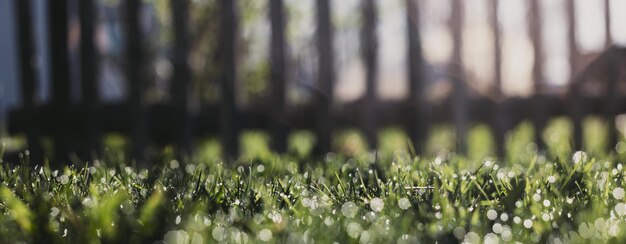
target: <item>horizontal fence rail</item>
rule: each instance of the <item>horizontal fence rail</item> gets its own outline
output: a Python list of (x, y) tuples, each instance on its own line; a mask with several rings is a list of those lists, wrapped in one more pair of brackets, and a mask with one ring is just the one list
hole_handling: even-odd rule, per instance
[[(361, 6), (360, 52), (365, 68), (365, 96), (353, 102), (338, 104), (333, 97), (337, 71), (333, 51), (334, 28), (331, 20), (333, 0), (315, 0), (317, 71), (317, 92), (309, 104), (290, 104), (286, 102), (287, 73), (289, 68), (286, 35), (287, 11), (283, 0), (268, 0), (268, 16), (270, 24), (270, 69), (269, 73), (270, 99), (255, 101), (247, 106), (238, 106), (236, 100), (239, 38), (241, 14), (236, 0), (216, 1), (218, 30), (217, 56), (219, 71), (215, 82), (219, 82), (220, 100), (215, 104), (203, 104), (199, 110), (190, 109), (190, 96), (192, 73), (189, 63), (191, 47), (189, 21), (190, 2), (186, 0), (170, 0), (173, 31), (171, 63), (173, 67), (170, 103), (145, 104), (145, 89), (151, 78), (145, 68), (149, 60), (140, 14), (143, 2), (139, 0), (123, 1), (124, 32), (126, 40), (124, 71), (129, 84), (129, 95), (125, 102), (112, 104), (100, 101), (97, 84), (100, 58), (95, 43), (95, 23), (98, 18), (97, 1), (79, 0), (78, 14), (80, 21), (81, 62), (80, 69), (81, 100), (77, 103), (71, 102), (68, 51), (68, 0), (60, 0), (48, 5), (48, 26), (52, 91), (50, 103), (39, 104), (34, 102), (36, 69), (32, 61), (35, 55), (30, 0), (15, 0), (19, 60), (22, 104), (8, 114), (8, 129), (10, 134), (25, 133), (33, 160), (42, 161), (42, 146), (38, 143), (43, 136), (53, 138), (55, 163), (62, 164), (69, 162), (69, 154), (74, 153), (86, 160), (98, 157), (103, 133), (120, 132), (132, 139), (132, 156), (141, 163), (148, 144), (165, 145), (173, 144), (181, 155), (190, 154), (195, 138), (213, 135), (219, 136), (225, 157), (233, 159), (239, 152), (238, 138), (241, 131), (247, 129), (261, 129), (270, 131), (272, 150), (286, 152), (288, 131), (304, 129), (315, 132), (317, 143), (313, 151), (320, 155), (331, 150), (332, 130), (357, 126), (362, 130), (370, 148), (377, 148), (377, 129), (387, 126), (401, 126), (417, 150), (422, 151), (431, 126), (438, 123), (455, 124), (457, 151), (463, 154), (467, 149), (467, 131), (471, 124), (486, 123), (493, 132), (497, 156), (505, 155), (505, 134), (523, 121), (531, 121), (535, 128), (535, 142), (541, 150), (545, 148), (542, 133), (547, 121), (558, 116), (568, 116), (572, 119), (575, 150), (582, 148), (582, 118), (588, 115), (599, 115), (612, 122), (619, 113), (626, 113), (626, 96), (618, 92), (626, 58), (626, 49), (611, 46), (609, 6), (606, 7), (607, 51), (588, 59), (583, 58), (576, 44), (575, 7), (573, 0), (565, 1), (569, 25), (568, 40), (572, 78), (566, 91), (552, 92), (543, 79), (542, 10), (538, 0), (528, 2), (529, 35), (534, 47), (533, 83), (534, 95), (527, 97), (509, 97), (502, 94), (502, 44), (497, 6), (502, 0), (489, 0), (490, 25), (496, 35), (493, 41), (495, 58), (494, 77), (495, 91), (488, 96), (476, 91), (468, 84), (462, 60), (463, 38), (463, 0), (451, 0), (449, 26), (453, 38), (452, 57), (445, 71), (426, 62), (423, 56), (420, 30), (421, 0), (405, 0), (406, 18), (408, 97), (401, 101), (386, 101), (376, 97), (376, 84), (382, 80), (379, 76), (379, 38), (377, 31), (380, 14), (375, 0), (363, 0)], [(449, 96), (437, 103), (427, 99), (426, 86), (436, 80), (447, 80), (453, 87)], [(599, 80), (606, 88), (601, 96), (588, 96), (585, 86), (589, 80)], [(613, 147), (617, 141), (616, 123), (610, 123), (609, 147)]]

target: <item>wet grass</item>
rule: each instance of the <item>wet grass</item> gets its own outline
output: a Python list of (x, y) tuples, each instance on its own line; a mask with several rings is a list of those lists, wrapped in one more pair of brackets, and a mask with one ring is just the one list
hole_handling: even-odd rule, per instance
[[(423, 157), (412, 155), (406, 146), (406, 138), (399, 130), (391, 129), (382, 133), (380, 151), (367, 151), (360, 135), (351, 131), (337, 136), (336, 151), (318, 159), (307, 156), (313, 139), (309, 133), (295, 133), (290, 140), (290, 153), (278, 155), (267, 149), (268, 136), (258, 132), (248, 133), (242, 138), (243, 154), (238, 162), (226, 163), (219, 159), (219, 144), (212, 140), (206, 140), (196, 156), (176, 162), (166, 148), (152, 169), (137, 169), (119, 152), (124, 143), (114, 138), (115, 145), (106, 152), (113, 155), (85, 165), (53, 170), (45, 166), (30, 165), (27, 154), (18, 166), (0, 165), (0, 242), (93, 243), (152, 243), (156, 241), (171, 243), (227, 242), (232, 243), (281, 242), (297, 243), (314, 241), (322, 243), (343, 242), (378, 243), (401, 242), (411, 243), (486, 242), (602, 242), (625, 243), (626, 234), (623, 153), (604, 152), (600, 137), (587, 142), (586, 152), (571, 152), (566, 121), (553, 121), (545, 134), (549, 147), (545, 153), (538, 152), (531, 142), (532, 126), (523, 124), (508, 136), (509, 157), (502, 160), (493, 159), (488, 130), (479, 126), (470, 132), (470, 153), (467, 157), (456, 155), (453, 148), (442, 148), (454, 134), (445, 131), (432, 137), (428, 156)], [(598, 135), (604, 129), (600, 122), (586, 122), (585, 134)]]

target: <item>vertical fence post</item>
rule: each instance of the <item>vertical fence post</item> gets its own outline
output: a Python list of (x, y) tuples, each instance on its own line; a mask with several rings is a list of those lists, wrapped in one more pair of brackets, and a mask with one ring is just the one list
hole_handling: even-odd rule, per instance
[(362, 18), (363, 22), (361, 42), (361, 49), (363, 58), (365, 63), (366, 75), (366, 92), (364, 100), (364, 106), (361, 113), (363, 120), (365, 135), (367, 141), (370, 149), (374, 149), (378, 147), (377, 134), (377, 121), (376, 112), (377, 108), (376, 87), (376, 82), (378, 74), (377, 66), (378, 58), (378, 42), (376, 33), (378, 16), (377, 15), (377, 7), (374, 0), (365, 0), (363, 3)]
[[(567, 13), (567, 17), (569, 25), (568, 30), (568, 40), (570, 60), (569, 58), (570, 66), (570, 81), (574, 81), (577, 72), (578, 58), (578, 51), (576, 39), (576, 27), (575, 0), (567, 0), (566, 3)], [(571, 108), (573, 113), (572, 116), (573, 128), (574, 150), (581, 150), (583, 147), (583, 133), (582, 122), (586, 108), (581, 107), (585, 105), (579, 101), (580, 97), (580, 92), (574, 92), (572, 99), (575, 101), (571, 105), (575, 107)]]
[(318, 65), (318, 82), (322, 95), (317, 107), (318, 111), (317, 122), (317, 137), (316, 154), (321, 155), (331, 150), (331, 136), (333, 123), (331, 113), (331, 107), (333, 100), (334, 68), (333, 45), (332, 46), (333, 35), (331, 21), (330, 0), (317, 0), (317, 31)]
[(26, 109), (32, 109), (34, 102), (35, 84), (36, 70), (33, 65), (35, 61), (35, 56), (33, 43), (34, 43), (32, 31), (31, 0), (16, 0), (15, 3), (17, 22), (16, 20), (17, 42), (19, 45), (19, 69), (20, 79), (22, 86), (22, 106)]
[(90, 155), (93, 151), (96, 155), (100, 152), (102, 135), (99, 115), (99, 111), (100, 102), (97, 83), (98, 83), (98, 75), (99, 55), (96, 49), (94, 35), (95, 20), (97, 19), (97, 12), (95, 8), (93, 0), (81, 0), (79, 3), (80, 7), (79, 11), (81, 24), (81, 42), (80, 46), (81, 60), (81, 70), (82, 98), (83, 104), (82, 109), (85, 115), (85, 123), (83, 126), (86, 143), (81, 145), (81, 156), (86, 159), (94, 155)]
[(543, 37), (541, 25), (544, 17), (541, 15), (540, 0), (532, 0), (530, 3), (530, 29), (533, 46), (534, 55), (533, 70), (533, 86), (534, 92), (532, 113), (533, 115), (534, 139), (537, 146), (538, 150), (542, 152), (546, 150), (546, 145), (543, 139), (543, 132), (547, 122), (546, 113), (544, 108), (545, 104), (544, 94), (540, 93), (544, 84), (543, 73)]
[(272, 124), (272, 149), (278, 152), (285, 152), (287, 148), (287, 138), (288, 130), (286, 125), (285, 108), (285, 35), (284, 28), (285, 24), (284, 17), (284, 7), (283, 0), (270, 0), (271, 38), (271, 72), (272, 96), (272, 118), (274, 121)]
[(126, 35), (127, 77), (130, 87), (130, 94), (131, 130), (131, 135), (133, 143), (133, 156), (138, 163), (145, 166), (144, 151), (148, 137), (146, 125), (146, 119), (147, 113), (145, 107), (144, 100), (145, 76), (143, 67), (144, 57), (142, 28), (140, 20), (141, 16), (141, 10), (142, 0), (128, 0), (126, 3), (126, 12), (125, 16), (126, 20)]
[(19, 46), (19, 75), (21, 83), (21, 90), (23, 111), (26, 111), (26, 121), (28, 130), (26, 132), (27, 141), (30, 152), (30, 159), (36, 163), (42, 163), (42, 149), (39, 140), (40, 129), (37, 123), (34, 123), (36, 114), (34, 110), (34, 106), (37, 70), (34, 66), (36, 59), (34, 49), (32, 9), (31, 0), (18, 0), (14, 2), (16, 10), (16, 19), (17, 42)]
[(451, 18), (450, 21), (454, 45), (453, 50), (452, 62), (454, 67), (453, 83), (454, 81), (453, 102), (453, 119), (455, 124), (457, 152), (461, 154), (467, 154), (467, 132), (468, 128), (467, 107), (467, 88), (465, 82), (465, 78), (462, 57), (463, 40), (462, 36), (463, 12), (462, 0), (452, 0)]
[(408, 74), (410, 90), (409, 99), (410, 107), (412, 111), (412, 118), (408, 130), (408, 134), (416, 152), (425, 152), (425, 142), (428, 137), (429, 118), (425, 96), (423, 92), (425, 79), (424, 70), (424, 63), (421, 46), (419, 4), (416, 0), (406, 0), (407, 27), (408, 47)]
[(616, 92), (617, 88), (617, 83), (619, 80), (619, 71), (618, 60), (617, 56), (619, 52), (619, 50), (613, 48), (609, 50), (608, 75), (608, 80), (607, 89), (608, 93), (605, 99), (604, 112), (607, 125), (607, 150), (610, 151), (614, 150), (618, 140), (618, 132), (617, 127), (615, 122), (615, 118), (617, 114), (618, 106), (618, 101)]
[(54, 130), (52, 134), (54, 142), (54, 165), (59, 166), (68, 162), (70, 137), (69, 125), (71, 122), (69, 118), (70, 114), (69, 110), (70, 102), (70, 91), (68, 49), (68, 26), (67, 15), (68, 11), (67, 0), (60, 0), (48, 4), (48, 20), (50, 40), (49, 44), (50, 56), (50, 80), (52, 84), (52, 92), (51, 101), (55, 117)]
[(224, 154), (225, 157), (230, 158), (237, 156), (239, 149), (238, 141), (239, 137), (239, 128), (237, 118), (237, 111), (235, 97), (236, 65), (236, 49), (238, 28), (237, 17), (237, 0), (219, 0), (221, 21), (220, 26), (221, 37), (219, 39), (221, 70), (220, 68), (221, 95), (220, 118), (220, 136)]
[(170, 2), (173, 19), (174, 37), (173, 58), (172, 58), (174, 70), (172, 89), (175, 113), (177, 118), (176, 122), (176, 135), (177, 153), (181, 156), (185, 156), (191, 152), (191, 140), (192, 124), (190, 112), (188, 108), (189, 90), (191, 79), (191, 70), (188, 62), (189, 56), (189, 41), (188, 20), (189, 12), (188, 8), (189, 4), (189, 0), (171, 0)]
[(608, 130), (608, 137), (607, 148), (609, 151), (614, 150), (618, 140), (618, 132), (614, 117), (617, 115), (618, 105), (618, 101), (616, 92), (617, 88), (617, 83), (620, 79), (619, 74), (619, 61), (618, 56), (619, 50), (611, 47), (612, 42), (611, 25), (611, 21), (610, 0), (605, 0), (605, 45), (609, 50), (608, 79), (608, 95), (606, 96), (605, 105), (606, 110), (605, 113)]
[(493, 123), (494, 134), (496, 149), (496, 155), (501, 158), (504, 158), (506, 154), (506, 144), (505, 135), (507, 127), (506, 115), (505, 114), (506, 109), (505, 104), (502, 103), (503, 99), (502, 84), (502, 57), (501, 34), (498, 11), (500, 0), (491, 0), (491, 24), (494, 35), (494, 82), (497, 100), (494, 104)]

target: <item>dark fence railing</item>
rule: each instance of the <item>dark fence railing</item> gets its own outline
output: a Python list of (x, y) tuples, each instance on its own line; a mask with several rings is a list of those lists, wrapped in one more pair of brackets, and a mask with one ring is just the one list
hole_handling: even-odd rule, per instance
[[(60, 0), (48, 5), (49, 42), (52, 89), (52, 97), (49, 103), (37, 105), (34, 101), (36, 69), (33, 63), (34, 54), (30, 0), (15, 0), (22, 103), (9, 114), (9, 133), (25, 133), (32, 160), (42, 160), (42, 146), (38, 143), (43, 135), (53, 138), (55, 163), (67, 162), (71, 152), (84, 159), (96, 157), (104, 132), (122, 132), (132, 139), (133, 157), (141, 159), (148, 143), (174, 144), (181, 154), (192, 152), (194, 138), (218, 134), (226, 157), (233, 157), (239, 153), (238, 137), (241, 130), (254, 128), (270, 130), (272, 149), (281, 152), (287, 150), (287, 135), (290, 130), (305, 129), (313, 131), (317, 137), (316, 154), (331, 150), (331, 131), (346, 127), (358, 127), (362, 130), (370, 147), (377, 147), (377, 128), (392, 125), (404, 127), (416, 150), (422, 150), (431, 124), (449, 122), (455, 125), (458, 153), (466, 152), (467, 131), (471, 123), (487, 123), (493, 131), (497, 155), (505, 155), (505, 133), (522, 121), (531, 120), (535, 127), (535, 141), (540, 149), (546, 148), (541, 133), (551, 117), (567, 115), (573, 120), (575, 149), (582, 148), (582, 120), (585, 115), (597, 114), (612, 122), (617, 114), (626, 112), (626, 97), (618, 90), (626, 59), (626, 49), (613, 47), (589, 61), (582, 58), (576, 44), (576, 29), (571, 23), (568, 32), (572, 80), (567, 92), (549, 92), (543, 78), (542, 11), (538, 0), (531, 0), (529, 11), (529, 33), (534, 46), (536, 60), (533, 67), (534, 95), (529, 97), (506, 97), (501, 93), (502, 67), (500, 34), (495, 37), (495, 93), (488, 97), (473, 94), (466, 82), (462, 64), (463, 0), (452, 0), (449, 23), (454, 43), (449, 71), (428, 79), (448, 79), (454, 86), (452, 94), (443, 103), (432, 103), (425, 98), (426, 72), (436, 73), (422, 58), (420, 27), (420, 0), (406, 0), (409, 97), (401, 101), (384, 101), (377, 98), (375, 90), (378, 77), (378, 40), (376, 28), (380, 17), (374, 0), (362, 0), (361, 54), (365, 65), (366, 93), (361, 99), (341, 107), (333, 106), (333, 92), (336, 72), (333, 51), (332, 0), (316, 0), (317, 82), (317, 93), (312, 103), (295, 106), (286, 104), (286, 66), (285, 8), (283, 0), (268, 0), (271, 31), (270, 68), (271, 102), (242, 108), (236, 105), (237, 55), (239, 24), (238, 6), (235, 0), (218, 0), (218, 47), (220, 98), (219, 104), (210, 104), (195, 112), (188, 110), (192, 72), (188, 63), (190, 53), (189, 0), (174, 0), (170, 2), (173, 30), (173, 72), (170, 103), (150, 105), (145, 104), (145, 90), (150, 78), (146, 71), (145, 38), (142, 34), (140, 12), (142, 0), (123, 1), (126, 42), (125, 72), (129, 83), (129, 95), (126, 103), (110, 104), (100, 102), (97, 84), (99, 58), (94, 43), (94, 27), (97, 13), (94, 0), (79, 0), (79, 14), (81, 26), (81, 101), (74, 104), (70, 100), (68, 49), (68, 0)], [(584, 89), (587, 80), (599, 81), (606, 89), (602, 96), (589, 96)], [(490, 0), (491, 27), (499, 33), (498, 5), (501, 0)], [(568, 23), (576, 22), (573, 0), (567, 0)], [(617, 142), (616, 123), (610, 123), (610, 148)], [(606, 17), (608, 47), (610, 43), (610, 18)]]

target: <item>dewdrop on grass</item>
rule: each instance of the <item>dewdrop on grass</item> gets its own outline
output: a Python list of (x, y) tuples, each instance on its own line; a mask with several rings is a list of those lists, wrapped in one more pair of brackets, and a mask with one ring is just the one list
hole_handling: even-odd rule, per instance
[(441, 157), (437, 156), (434, 161), (434, 164), (437, 165), (441, 165), (443, 161)]
[(475, 232), (469, 232), (465, 235), (464, 239), (464, 243), (480, 243), (481, 237)]
[(576, 164), (583, 163), (587, 161), (587, 154), (585, 152), (579, 151), (577, 151), (573, 154), (572, 159), (573, 163)]
[(492, 231), (497, 234), (500, 234), (503, 230), (503, 228), (501, 224), (499, 223), (495, 223), (492, 227)]
[(625, 195), (625, 192), (623, 188), (619, 187), (617, 188), (615, 188), (612, 193), (613, 197), (619, 200), (623, 199)]
[(529, 229), (532, 228), (533, 224), (532, 220), (528, 219), (527, 219), (525, 220), (524, 220), (523, 224), (525, 228)]
[(548, 182), (552, 184), (556, 182), (556, 177), (552, 175), (548, 177)]
[(332, 218), (328, 217), (327, 216), (324, 220), (324, 224), (328, 226), (331, 226), (334, 222), (334, 220)]
[(485, 235), (484, 239), (484, 243), (487, 244), (496, 244), (500, 243), (499, 237), (495, 234), (493, 233), (489, 233)]
[(59, 214), (60, 210), (58, 208), (54, 207), (52, 207), (50, 213), (50, 214), (52, 217), (56, 217)]
[(212, 237), (217, 241), (222, 241), (225, 239), (226, 235), (224, 227), (218, 226), (212, 230)]
[(465, 229), (462, 227), (457, 227), (453, 230), (453, 234), (457, 239), (461, 240), (463, 239), (466, 233)]
[(622, 216), (626, 214), (626, 205), (623, 203), (618, 203), (614, 208), (615, 211), (618, 216)]
[(356, 239), (363, 230), (360, 224), (355, 222), (352, 222), (348, 224), (346, 228), (346, 231), (349, 236)]
[(382, 211), (384, 207), (384, 203), (382, 199), (378, 198), (373, 198), (370, 202), (370, 206), (373, 211), (378, 212)]
[(543, 201), (543, 206), (545, 207), (549, 207), (551, 204), (550, 200), (546, 199)]
[(65, 185), (69, 183), (69, 178), (68, 176), (64, 174), (65, 175), (60, 176), (60, 179), (59, 180), (62, 185)]
[(360, 235), (360, 237), (359, 242), (362, 243), (369, 243), (370, 239), (370, 235), (368, 231), (363, 231)]
[(92, 198), (86, 197), (82, 202), (83, 205), (89, 208), (90, 208), (94, 207), (95, 203), (90, 199)]
[(401, 209), (405, 210), (409, 208), (411, 205), (410, 201), (406, 198), (400, 198), (398, 201), (398, 205), (400, 208)]
[(268, 229), (264, 229), (259, 232), (258, 236), (261, 241), (267, 242), (271, 240), (272, 238), (272, 232)]
[(195, 172), (196, 168), (197, 167), (193, 164), (189, 164), (185, 167), (185, 171), (189, 174), (193, 174)]
[(268, 217), (276, 224), (281, 223), (283, 221), (283, 217), (282, 216), (279, 212), (273, 211), (272, 213), (268, 214)]
[(500, 220), (504, 222), (508, 221), (509, 217), (508, 214), (504, 213), (502, 213), (500, 217)]
[(352, 218), (355, 217), (358, 211), (358, 207), (354, 203), (349, 201), (349, 202), (344, 203), (342, 206), (341, 211), (344, 216), (348, 218)]
[(512, 238), (512, 233), (510, 229), (508, 228), (506, 228), (502, 231), (501, 236), (504, 241), (510, 241)]
[(498, 216), (498, 215), (497, 211), (496, 211), (492, 209), (491, 209), (487, 211), (487, 218), (490, 220), (495, 220)]
[(534, 198), (532, 199), (536, 202), (539, 202), (541, 199), (541, 195), (537, 193), (535, 193), (532, 198)]
[(170, 167), (171, 169), (175, 169), (179, 168), (179, 162), (177, 160), (174, 160), (170, 161)]
[(494, 163), (490, 160), (486, 160), (485, 162), (484, 160), (484, 166), (487, 167), (491, 167), (493, 164)]

